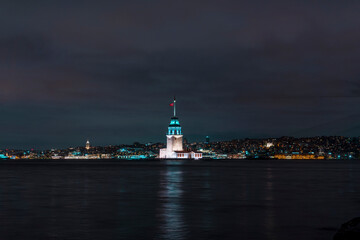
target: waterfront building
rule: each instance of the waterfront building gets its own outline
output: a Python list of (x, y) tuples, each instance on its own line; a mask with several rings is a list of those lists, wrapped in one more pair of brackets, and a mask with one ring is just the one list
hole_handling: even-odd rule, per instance
[(160, 149), (160, 151), (159, 158), (182, 159), (198, 159), (202, 158), (202, 153), (199, 152), (189, 151), (184, 150), (183, 145), (183, 136), (182, 131), (178, 117), (176, 115), (176, 100), (174, 97), (174, 102), (170, 104), (174, 109), (174, 116), (171, 118), (170, 123), (168, 127), (168, 131), (166, 136), (167, 140), (166, 148)]

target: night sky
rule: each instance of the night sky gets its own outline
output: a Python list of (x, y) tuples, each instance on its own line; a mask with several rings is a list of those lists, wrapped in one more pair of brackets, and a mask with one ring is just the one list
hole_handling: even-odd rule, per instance
[(260, 138), (264, 137), (334, 135), (360, 136), (360, 2), (347, 0), (326, 0), (270, 1), (266, 0), (228, 1), (193, 0), (189, 1), (147, 1), (143, 0), (113, 1), (28, 1), (13, 0), (0, 2), (0, 134), (0, 148), (57, 148), (84, 145), (87, 138), (95, 145), (113, 145), (135, 142), (165, 142), (165, 134), (172, 114), (171, 101), (175, 94), (178, 101), (178, 115), (186, 138), (190, 141), (204, 140), (206, 135), (210, 135), (211, 140), (229, 140), (235, 138)]

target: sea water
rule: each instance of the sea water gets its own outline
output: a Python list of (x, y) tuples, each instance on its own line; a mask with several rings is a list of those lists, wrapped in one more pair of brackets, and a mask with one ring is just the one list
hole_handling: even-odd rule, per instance
[(44, 160), (15, 162), (0, 162), (0, 239), (97, 239), (166, 239), (170, 240), (183, 239), (198, 239), (291, 240), (312, 240), (331, 239), (337, 228), (343, 223), (354, 217), (360, 217), (360, 161), (323, 161), (305, 160), (301, 161), (273, 160), (165, 161), (53, 161), (49, 162)]

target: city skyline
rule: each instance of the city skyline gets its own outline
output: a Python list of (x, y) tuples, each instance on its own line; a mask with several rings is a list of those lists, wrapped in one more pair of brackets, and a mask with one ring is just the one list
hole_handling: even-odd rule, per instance
[[(304, 159), (333, 160), (351, 160), (360, 159), (360, 138), (356, 137), (352, 138), (339, 136), (298, 138), (290, 137), (254, 139), (235, 139), (224, 141), (207, 141), (210, 139), (201, 142), (175, 141), (172, 137), (182, 138), (182, 135), (167, 134), (167, 143), (144, 143), (136, 142), (132, 144), (121, 144), (105, 146), (99, 146), (93, 145), (88, 141), (80, 146), (72, 146), (67, 148), (59, 149), (13, 149), (0, 150), (0, 159), (51, 159), (55, 160), (66, 159), (125, 159), (129, 160), (152, 159), (201, 159), (201, 158), (218, 160), (223, 159), (245, 159), (254, 160), (259, 159), (263, 160), (280, 159), (293, 159), (297, 160)], [(169, 127), (171, 132), (174, 125), (170, 123)], [(179, 121), (174, 116), (171, 121)], [(178, 130), (181, 131), (179, 126)]]
[(222, 1), (220, 5), (214, 1), (205, 2), (197, 0), (190, 3), (161, 1), (137, 1), (133, 2), (91, 1), (71, 2), (23, 1), (2, 1), (0, 15), (2, 31), (0, 35), (0, 112), (2, 117), (0, 123), (0, 148), (42, 149), (70, 147), (89, 139), (102, 146), (119, 143), (146, 142), (162, 142), (170, 110), (167, 104), (170, 97), (175, 95), (182, 101), (179, 105), (184, 132), (189, 140), (198, 141), (209, 135), (214, 140), (292, 136), (328, 136), (337, 135), (354, 137), (360, 135), (360, 110), (356, 107), (360, 102), (360, 92), (358, 64), (360, 57), (358, 45), (360, 34), (357, 30), (360, 23), (358, 15), (360, 4), (354, 1), (330, 2), (295, 1), (291, 3), (283, 0), (270, 2), (263, 0), (247, 2)]

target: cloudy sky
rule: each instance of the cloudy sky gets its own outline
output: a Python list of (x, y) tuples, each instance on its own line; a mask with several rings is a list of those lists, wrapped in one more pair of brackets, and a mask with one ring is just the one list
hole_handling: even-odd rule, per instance
[(206, 0), (176, 1), (169, 0), (85, 1), (29, 1), (11, 0), (0, 3), (0, 141), (0, 148), (43, 148), (76, 146), (81, 145), (88, 139), (95, 145), (165, 141), (165, 132), (173, 110), (168, 106), (173, 96), (178, 96), (178, 113), (185, 137), (191, 141), (202, 140), (209, 134), (212, 140), (288, 136), (338, 135), (360, 136), (360, 2), (348, 0), (315, 0), (279, 1), (257, 0), (236, 1), (226, 0), (216, 1)]

